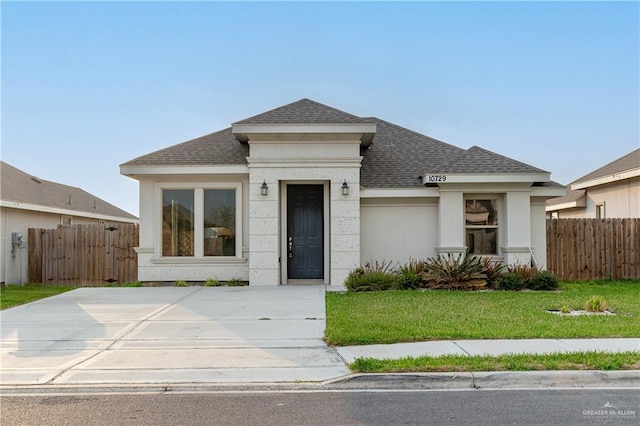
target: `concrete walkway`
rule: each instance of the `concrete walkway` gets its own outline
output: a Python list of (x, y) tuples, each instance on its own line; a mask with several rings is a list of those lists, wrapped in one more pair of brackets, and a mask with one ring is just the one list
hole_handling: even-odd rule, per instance
[(407, 357), (455, 355), (489, 355), (493, 356), (509, 354), (527, 353), (532, 354), (548, 354), (562, 352), (604, 351), (613, 352), (640, 351), (640, 338), (603, 338), (601, 339), (532, 339), (510, 340), (471, 340), (437, 341), (389, 344), (384, 345), (348, 346), (335, 348), (339, 355), (346, 363), (351, 363), (357, 358), (396, 359)]
[(325, 327), (324, 286), (295, 287), (283, 286), (274, 288), (244, 287), (84, 288), (10, 309), (1, 312), (2, 344), (0, 354), (0, 381), (1, 385), (67, 384), (240, 383), (318, 381), (344, 376), (350, 372), (334, 351), (327, 347), (322, 340)]

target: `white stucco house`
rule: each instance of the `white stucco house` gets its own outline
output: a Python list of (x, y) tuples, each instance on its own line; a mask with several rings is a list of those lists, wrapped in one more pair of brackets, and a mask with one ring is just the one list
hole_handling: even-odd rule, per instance
[(234, 123), (231, 127), (136, 158), (119, 166), (122, 174), (140, 181), (140, 214), (139, 281), (228, 279), (239, 278), (257, 286), (272, 286), (301, 282), (322, 283), (338, 289), (352, 268), (370, 259), (406, 262), (410, 257), (425, 258), (447, 253), (469, 253), (492, 256), (510, 263), (530, 263), (533, 255), (542, 264), (546, 258), (545, 229), (545, 200), (565, 194), (565, 188), (550, 181), (550, 173), (478, 147), (461, 149), (377, 118), (359, 117), (307, 99), (301, 100)]
[(640, 148), (631, 152), (577, 179), (568, 185), (570, 189), (565, 196), (548, 200), (546, 209), (549, 218), (594, 218), (598, 219), (613, 218), (640, 218)]
[(127, 212), (79, 188), (38, 178), (4, 162), (0, 162), (0, 235), (2, 239), (2, 247), (0, 251), (0, 282), (10, 284), (22, 284), (27, 281), (28, 249), (27, 233), (29, 228), (40, 228), (51, 229), (61, 225), (103, 223), (107, 224), (128, 223), (138, 223), (138, 218)]

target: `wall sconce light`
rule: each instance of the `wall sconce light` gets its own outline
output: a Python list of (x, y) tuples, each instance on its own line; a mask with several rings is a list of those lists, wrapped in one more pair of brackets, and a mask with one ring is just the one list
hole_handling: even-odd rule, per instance
[(341, 187), (342, 191), (342, 195), (349, 195), (349, 186), (345, 179)]
[(260, 188), (261, 190), (261, 195), (264, 196), (268, 195), (268, 186), (264, 180)]

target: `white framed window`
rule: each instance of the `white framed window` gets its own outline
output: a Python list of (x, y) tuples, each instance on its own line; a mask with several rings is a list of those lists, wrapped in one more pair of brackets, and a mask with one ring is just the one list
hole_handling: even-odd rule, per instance
[(71, 225), (72, 223), (72, 218), (73, 217), (69, 216), (62, 215), (61, 218), (61, 225)]
[(606, 217), (605, 207), (605, 203), (603, 202), (596, 205), (596, 218), (599, 219), (605, 219)]
[(466, 242), (469, 254), (482, 255), (498, 255), (498, 233), (499, 229), (498, 204), (498, 200), (494, 198), (484, 197), (481, 196), (476, 198), (469, 198), (465, 199), (465, 224)]
[(158, 184), (157, 189), (159, 230), (156, 240), (156, 256), (166, 258), (226, 258), (242, 256), (242, 183), (176, 183), (174, 184)]

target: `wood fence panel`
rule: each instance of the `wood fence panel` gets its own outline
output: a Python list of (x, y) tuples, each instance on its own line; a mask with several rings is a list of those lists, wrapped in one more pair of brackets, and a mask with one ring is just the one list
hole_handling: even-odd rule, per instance
[(583, 281), (594, 279), (640, 279), (640, 219), (548, 219), (546, 228), (547, 236), (547, 268), (563, 280)]
[(29, 253), (28, 281), (54, 285), (74, 285), (99, 286), (108, 283), (123, 283), (137, 281), (137, 255), (133, 249), (138, 245), (139, 231), (136, 224), (119, 224), (111, 226), (94, 224), (90, 225), (73, 225), (61, 226), (56, 229), (28, 229)]

